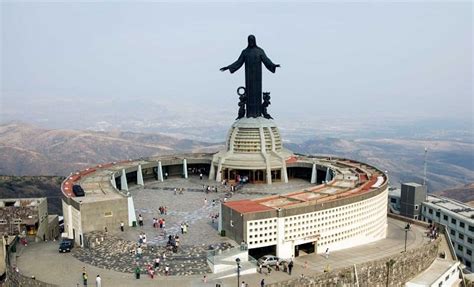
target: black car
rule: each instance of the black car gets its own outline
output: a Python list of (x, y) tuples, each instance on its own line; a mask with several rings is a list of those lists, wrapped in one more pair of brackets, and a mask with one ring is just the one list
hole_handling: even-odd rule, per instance
[(74, 241), (71, 239), (63, 239), (60, 243), (59, 248), (59, 252), (65, 253), (66, 252), (70, 252), (74, 246)]

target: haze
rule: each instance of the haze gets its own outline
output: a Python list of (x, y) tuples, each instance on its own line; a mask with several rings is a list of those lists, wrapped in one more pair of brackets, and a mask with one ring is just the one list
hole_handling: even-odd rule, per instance
[(197, 124), (204, 120), (223, 121), (227, 128), (236, 116), (238, 99), (236, 88), (244, 84), (244, 69), (232, 74), (219, 72), (219, 68), (235, 61), (246, 44), (248, 34), (256, 35), (258, 45), (264, 49), (272, 61), (282, 65), (274, 75), (264, 70), (262, 90), (271, 92), (272, 102), (270, 113), (282, 123), (308, 118), (324, 119), (324, 123), (331, 124), (331, 120), (340, 118), (359, 119), (363, 118), (380, 119), (395, 117), (413, 120), (431, 118), (473, 120), (472, 2), (446, 3), (143, 3), (24, 3), (2, 2), (1, 82), (0, 121), (20, 120), (56, 127), (87, 128), (100, 121), (110, 124), (129, 120), (140, 121), (164, 121), (168, 118), (189, 118)]

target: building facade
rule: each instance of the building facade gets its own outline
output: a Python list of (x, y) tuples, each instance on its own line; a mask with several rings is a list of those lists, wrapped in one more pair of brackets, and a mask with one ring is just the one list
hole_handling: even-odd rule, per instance
[(474, 271), (473, 266), (474, 259), (473, 255), (474, 247), (474, 209), (466, 204), (447, 198), (430, 195), (428, 195), (427, 200), (422, 203), (422, 220), (431, 223), (437, 223), (445, 225), (449, 230), (450, 237), (457, 256), (460, 262), (464, 264), (471, 272)]
[[(386, 174), (373, 167), (358, 162), (334, 159), (328, 160), (318, 159), (317, 166), (330, 166), (332, 171), (332, 180), (318, 185), (313, 188), (281, 195), (253, 200), (244, 200), (228, 202), (221, 206), (221, 218), (219, 229), (224, 231), (226, 235), (238, 242), (246, 241), (251, 255), (259, 256), (263, 253), (272, 253), (282, 258), (290, 258), (305, 253), (320, 253), (348, 248), (369, 243), (386, 237), (387, 221), (387, 197), (388, 191)], [(302, 164), (307, 158), (302, 157), (297, 160)]]
[(4, 235), (21, 235), (36, 241), (45, 240), (50, 240), (56, 238), (58, 234), (58, 227), (53, 225), (49, 227), (49, 222), (54, 223), (55, 221), (48, 215), (47, 202), (47, 198), (22, 198), (20, 199), (0, 199), (0, 233)]

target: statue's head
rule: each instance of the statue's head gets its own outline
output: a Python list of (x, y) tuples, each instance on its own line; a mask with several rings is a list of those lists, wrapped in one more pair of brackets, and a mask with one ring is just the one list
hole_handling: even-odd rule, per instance
[(256, 47), (256, 39), (254, 35), (249, 35), (248, 38), (248, 47)]

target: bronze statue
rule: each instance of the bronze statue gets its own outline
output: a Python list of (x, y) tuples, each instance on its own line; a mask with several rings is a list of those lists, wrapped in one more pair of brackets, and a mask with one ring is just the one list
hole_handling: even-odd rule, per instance
[(238, 104), (239, 108), (238, 112), (238, 116), (235, 120), (243, 118), (245, 115), (245, 107), (247, 100), (246, 94), (245, 91), (245, 87), (240, 87), (237, 89), (237, 93), (239, 96), (239, 102)]
[(260, 117), (262, 113), (262, 62), (268, 70), (274, 73), (279, 64), (274, 64), (266, 55), (263, 49), (257, 46), (255, 36), (251, 35), (248, 38), (248, 47), (244, 49), (238, 59), (230, 65), (219, 69), (223, 71), (229, 70), (232, 74), (239, 69), (245, 62), (245, 80), (246, 102), (246, 117)]
[(267, 119), (273, 119), (267, 111), (268, 106), (271, 104), (270, 99), (270, 92), (264, 92), (263, 95), (262, 112), (263, 117)]

